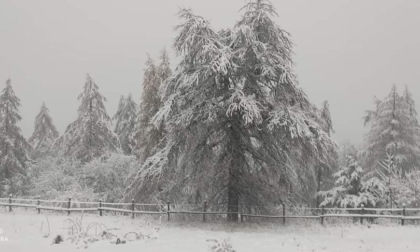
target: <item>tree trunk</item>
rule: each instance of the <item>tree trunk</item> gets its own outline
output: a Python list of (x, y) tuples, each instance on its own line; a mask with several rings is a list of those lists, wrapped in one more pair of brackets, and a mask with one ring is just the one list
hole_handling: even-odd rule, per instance
[(320, 203), (320, 198), (319, 193), (321, 189), (322, 172), (322, 170), (319, 164), (318, 163), (317, 174), (317, 186), (316, 203), (316, 207), (320, 207), (319, 206), (321, 202)]
[(229, 127), (230, 131), (230, 139), (231, 143), (229, 151), (232, 154), (231, 158), (228, 176), (228, 186), (227, 190), (228, 204), (228, 213), (227, 217), (228, 221), (236, 222), (238, 221), (239, 203), (239, 198), (240, 194), (239, 189), (240, 171), (244, 163), (244, 159), (243, 155), (241, 146), (240, 130), (238, 126), (234, 120), (238, 117), (234, 117)]
[(238, 220), (239, 202), (239, 197), (235, 184), (234, 184), (236, 179), (231, 176), (229, 179), (228, 192), (228, 213), (227, 217), (228, 221), (235, 222), (239, 221)]

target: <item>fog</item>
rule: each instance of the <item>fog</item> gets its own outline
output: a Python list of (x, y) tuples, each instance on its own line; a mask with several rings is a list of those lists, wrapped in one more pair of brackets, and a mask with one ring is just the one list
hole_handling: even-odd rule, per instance
[[(34, 119), (44, 100), (54, 121), (61, 134), (69, 123), (76, 118), (78, 105), (77, 97), (82, 90), (86, 73), (90, 73), (107, 99), (107, 110), (111, 116), (115, 113), (120, 95), (132, 93), (135, 100), (139, 101), (144, 64), (148, 53), (155, 58), (164, 47), (170, 50), (176, 33), (173, 28), (180, 22), (176, 15), (180, 7), (188, 7), (210, 20), (215, 29), (232, 27), (239, 18), (239, 9), (246, 3), (242, 0), (215, 0), (211, 1), (183, 0), (170, 1), (158, 0), (151, 1), (53, 0), (32, 1), (28, 0), (0, 0), (0, 88), (10, 76), (16, 93), (22, 102), (21, 113), (23, 118), (20, 125), (25, 136), (29, 137), (33, 130)], [(276, 19), (279, 25), (291, 33), (295, 48), (295, 69), (300, 84), (314, 103), (320, 105), (325, 99), (330, 102), (335, 132), (335, 139), (339, 142), (346, 140), (356, 143), (360, 142), (365, 131), (362, 118), (365, 110), (374, 108), (373, 97), (386, 95), (395, 83), (401, 91), (407, 84), (420, 108), (420, 73), (418, 69), (420, 60), (420, 14), (420, 1), (412, 0), (351, 1), (341, 0), (278, 0), (273, 2), (279, 15)], [(173, 63), (175, 56), (172, 52)]]

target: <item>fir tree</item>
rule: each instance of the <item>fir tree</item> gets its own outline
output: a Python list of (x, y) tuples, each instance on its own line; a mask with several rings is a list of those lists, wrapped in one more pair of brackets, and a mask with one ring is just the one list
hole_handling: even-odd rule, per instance
[[(318, 160), (318, 164), (316, 166), (316, 172), (317, 176), (316, 181), (317, 186), (316, 191), (318, 195), (320, 191), (331, 187), (334, 183), (332, 178), (333, 170), (338, 167), (338, 163), (339, 159), (338, 154), (335, 148), (331, 148), (324, 151), (329, 152), (329, 153), (324, 160), (321, 156)], [(324, 101), (323, 106), (319, 111), (318, 120), (320, 125), (325, 133), (329, 136), (334, 132), (332, 123), (331, 114), (329, 109), (329, 105), (328, 101)], [(316, 208), (320, 205), (321, 198), (317, 195), (316, 200)], [(318, 146), (317, 148), (322, 148), (322, 146)]]
[(169, 59), (166, 50), (164, 50), (161, 55), (160, 59), (161, 61), (157, 67), (150, 56), (147, 61), (144, 76), (142, 93), (138, 111), (136, 126), (132, 137), (132, 141), (135, 146), (137, 156), (140, 158), (141, 163), (143, 163), (145, 159), (149, 157), (155, 153), (157, 147), (162, 140), (164, 135), (164, 129), (162, 125), (156, 126), (150, 122), (162, 105), (162, 101), (159, 92), (161, 85), (171, 74)]
[(385, 159), (378, 162), (379, 166), (377, 172), (378, 176), (382, 183), (384, 187), (383, 193), (383, 197), (384, 201), (388, 204), (387, 207), (392, 208), (395, 206), (401, 207), (404, 205), (411, 207), (419, 207), (420, 199), (420, 171), (416, 170), (409, 172), (402, 176), (402, 171), (397, 165), (393, 156), (387, 153)]
[(377, 172), (378, 177), (382, 182), (385, 188), (384, 195), (385, 201), (389, 204), (389, 208), (392, 208), (395, 201), (395, 197), (396, 185), (402, 178), (402, 173), (397, 164), (393, 155), (386, 153), (386, 159), (378, 161), (379, 166)]
[(51, 153), (51, 149), (56, 139), (60, 136), (56, 128), (53, 123), (51, 116), (49, 115), (49, 111), (44, 102), (39, 113), (35, 119), (35, 127), (34, 131), (32, 135), (28, 140), (32, 147), (32, 154), (31, 154), (34, 159), (42, 158)]
[(312, 169), (303, 168), (314, 164), (317, 158), (326, 159), (327, 151), (335, 146), (317, 121), (317, 110), (298, 86), (292, 70), (292, 49), (288, 34), (274, 23), (272, 17), (276, 14), (274, 8), (269, 2), (262, 0), (255, 0), (244, 6), (245, 14), (232, 30), (214, 31), (207, 20), (194, 14), (189, 10), (182, 10), (179, 15), (184, 21), (178, 28), (179, 33), (174, 44), (177, 54), (183, 57), (176, 71), (161, 89), (164, 99), (164, 103), (152, 120), (157, 127), (164, 125), (167, 133), (157, 152), (146, 160), (128, 191), (127, 197), (147, 197), (159, 200), (172, 200), (184, 202), (208, 201), (215, 205), (224, 206), (229, 213), (228, 220), (236, 221), (240, 203), (244, 203), (257, 212), (268, 203), (280, 203), (287, 200), (284, 191), (292, 185), (298, 187), (301, 182), (314, 175)]
[(79, 96), (80, 103), (78, 111), (78, 118), (67, 127), (63, 135), (59, 137), (55, 144), (60, 149), (65, 157), (73, 157), (83, 162), (90, 161), (97, 157), (112, 153), (120, 152), (120, 144), (117, 135), (113, 133), (111, 119), (108, 115), (103, 102), (107, 100), (100, 93), (96, 84), (88, 74), (86, 80), (84, 87), (84, 90)]
[(20, 100), (15, 94), (12, 87), (10, 79), (7, 79), (5, 88), (2, 91), (0, 97), (0, 184), (1, 182), (0, 192), (3, 196), (11, 193), (15, 194), (22, 188), (17, 188), (24, 185), (22, 184), (15, 184), (25, 179), (25, 174), (26, 162), (29, 161), (28, 153), (30, 150), (30, 146), (22, 135), (20, 129), (17, 124), (22, 118), (19, 114)]
[(366, 165), (370, 171), (374, 171), (377, 166), (379, 160), (385, 159), (387, 154), (393, 156), (397, 165), (402, 169), (403, 174), (420, 166), (420, 127), (416, 117), (416, 112), (414, 102), (410, 93), (407, 88), (404, 95), (399, 95), (395, 86), (393, 86), (391, 93), (382, 100), (376, 99), (376, 109), (372, 111), (366, 111), (365, 124), (369, 126), (369, 131), (365, 137), (365, 145), (362, 153), (366, 156)]
[(120, 127), (118, 127), (119, 120), (122, 116), (125, 104), (125, 98), (122, 94), (120, 97), (120, 99), (118, 105), (117, 111), (113, 117), (113, 118), (111, 119), (116, 120), (114, 131), (115, 133), (116, 131), (116, 129)]
[(128, 98), (121, 97), (117, 111), (113, 118), (116, 121), (114, 131), (119, 137), (122, 149), (125, 155), (129, 155), (133, 154), (133, 151), (130, 139), (131, 134), (134, 132), (135, 125), (135, 121), (137, 114), (137, 104), (133, 101), (131, 93), (126, 97)]
[(383, 184), (376, 178), (365, 183), (363, 181), (363, 170), (353, 156), (347, 156), (347, 165), (343, 167), (333, 176), (337, 178), (335, 183), (336, 185), (333, 189), (319, 193), (325, 198), (321, 205), (322, 206), (336, 206), (346, 208), (355, 208), (360, 207), (363, 205), (369, 207), (375, 207), (381, 200), (382, 193), (384, 189)]
[(158, 65), (157, 72), (159, 80), (161, 85), (172, 75), (172, 71), (170, 66), (170, 62), (168, 53), (165, 48), (161, 53), (160, 58), (160, 64)]

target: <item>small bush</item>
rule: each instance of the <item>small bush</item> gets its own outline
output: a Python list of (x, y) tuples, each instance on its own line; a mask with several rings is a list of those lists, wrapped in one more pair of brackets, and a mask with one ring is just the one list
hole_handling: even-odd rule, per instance
[(219, 240), (213, 239), (209, 239), (208, 242), (211, 242), (211, 244), (209, 248), (211, 252), (235, 252), (231, 243), (229, 239), (224, 239), (221, 243)]
[(53, 244), (59, 244), (63, 242), (63, 237), (61, 235), (57, 235), (53, 240)]

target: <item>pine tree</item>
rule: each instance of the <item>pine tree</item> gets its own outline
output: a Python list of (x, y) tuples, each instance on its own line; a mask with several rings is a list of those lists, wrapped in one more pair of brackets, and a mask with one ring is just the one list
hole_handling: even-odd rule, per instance
[[(316, 166), (317, 182), (317, 186), (316, 191), (318, 195), (320, 191), (329, 188), (333, 185), (333, 180), (332, 175), (334, 168), (338, 167), (338, 161), (339, 159), (338, 154), (335, 148), (325, 150), (326, 152), (330, 152), (326, 159), (319, 158)], [(318, 119), (320, 125), (325, 133), (329, 136), (334, 132), (332, 123), (331, 114), (329, 109), (329, 105), (328, 101), (324, 101), (323, 106), (319, 111)], [(321, 198), (317, 195), (316, 200), (316, 207), (319, 207)], [(322, 148), (322, 146), (318, 146), (318, 148)]]
[(123, 150), (124, 154), (128, 155), (132, 155), (133, 151), (130, 139), (131, 134), (134, 132), (136, 116), (137, 116), (137, 104), (133, 101), (131, 93), (126, 97), (128, 98), (121, 97), (117, 111), (113, 118), (116, 121), (114, 131), (118, 136), (120, 141), (122, 150)]
[(418, 207), (420, 202), (420, 171), (416, 170), (406, 173), (405, 176), (402, 176), (402, 171), (397, 165), (393, 156), (386, 153), (386, 158), (378, 162), (380, 166), (377, 171), (378, 176), (384, 187), (383, 194), (383, 198), (388, 208), (392, 208), (395, 206), (401, 207), (404, 205), (411, 207)]
[(120, 127), (118, 127), (119, 122), (119, 118), (122, 118), (122, 116), (125, 104), (125, 98), (122, 94), (120, 97), (120, 99), (118, 105), (117, 111), (113, 117), (113, 118), (111, 119), (116, 120), (115, 124), (114, 132), (116, 132), (116, 129)]
[(359, 165), (357, 161), (351, 156), (347, 156), (347, 166), (342, 167), (342, 169), (334, 175), (337, 178), (336, 183), (336, 187), (331, 190), (327, 192), (322, 193), (326, 198), (321, 204), (321, 206), (329, 205), (333, 206), (348, 207), (360, 207), (363, 202), (359, 197), (362, 190), (362, 181), (363, 169)]
[(396, 185), (402, 178), (402, 170), (398, 167), (396, 162), (394, 156), (386, 152), (386, 159), (378, 161), (379, 167), (377, 170), (378, 177), (382, 182), (385, 188), (384, 195), (386, 199), (383, 199), (390, 205), (387, 207), (392, 208), (395, 201), (395, 197)]
[(51, 149), (56, 139), (60, 136), (56, 128), (53, 123), (51, 116), (49, 115), (49, 111), (44, 102), (39, 113), (35, 119), (35, 127), (34, 131), (32, 135), (28, 140), (32, 147), (32, 152), (31, 156), (35, 159), (42, 158), (51, 153)]
[(394, 157), (396, 163), (402, 170), (403, 174), (419, 167), (420, 163), (420, 127), (416, 117), (417, 115), (415, 108), (414, 101), (407, 87), (404, 95), (399, 95), (395, 86), (393, 86), (391, 93), (382, 100), (376, 99), (376, 109), (372, 111), (366, 111), (365, 124), (370, 127), (369, 131), (365, 137), (365, 145), (362, 153), (366, 156), (366, 165), (371, 172), (378, 168), (377, 162), (386, 158), (386, 154)]
[(5, 83), (6, 85), (0, 96), (0, 184), (1, 182), (0, 192), (3, 196), (12, 193), (16, 193), (16, 190), (20, 190), (19, 185), (16, 185), (16, 178), (20, 181), (24, 180), (26, 164), (29, 159), (28, 154), (30, 150), (30, 146), (22, 135), (20, 129), (17, 124), (22, 118), (19, 114), (20, 100), (15, 94), (12, 87), (10, 78)]
[(86, 80), (84, 87), (84, 91), (80, 94), (78, 98), (81, 102), (78, 109), (78, 118), (67, 127), (63, 135), (58, 138), (55, 144), (62, 152), (65, 157), (73, 157), (83, 162), (91, 161), (95, 158), (111, 153), (120, 152), (120, 144), (117, 135), (113, 133), (111, 120), (106, 111), (104, 103), (107, 100), (100, 93), (96, 84), (88, 74)]
[(141, 101), (139, 105), (137, 120), (135, 129), (132, 137), (132, 141), (135, 146), (137, 156), (140, 158), (141, 164), (147, 158), (154, 154), (158, 145), (160, 144), (164, 136), (164, 129), (162, 125), (156, 126), (150, 122), (162, 105), (162, 101), (159, 92), (161, 86), (171, 74), (169, 59), (166, 50), (164, 50), (161, 55), (160, 59), (161, 61), (157, 67), (153, 60), (149, 57), (147, 61), (144, 75), (143, 86)]
[(298, 87), (292, 69), (292, 49), (288, 34), (274, 23), (272, 17), (276, 14), (274, 8), (268, 1), (256, 0), (244, 6), (245, 14), (232, 30), (214, 31), (207, 20), (194, 14), (189, 10), (181, 10), (180, 17), (185, 21), (178, 27), (179, 33), (175, 41), (175, 50), (182, 58), (175, 72), (161, 89), (164, 99), (164, 103), (152, 120), (156, 126), (164, 125), (167, 132), (164, 143), (160, 145), (158, 151), (144, 162), (128, 192), (127, 197), (135, 197), (188, 202), (208, 201), (212, 204), (222, 206), (229, 212), (228, 220), (236, 221), (239, 205), (243, 203), (257, 211), (269, 203), (280, 203), (285, 200), (285, 189), (292, 185), (297, 187), (309, 177), (314, 177), (313, 170), (307, 167), (314, 164), (317, 158), (326, 158), (327, 153), (334, 145), (317, 121), (317, 109), (311, 104), (302, 90)]
[(350, 156), (357, 157), (359, 150), (357, 146), (348, 141), (341, 143), (340, 146), (338, 153), (338, 162), (340, 166), (345, 166), (347, 163), (347, 157)]
[(157, 74), (160, 81), (161, 86), (172, 74), (168, 52), (167, 52), (165, 48), (161, 53), (160, 58), (160, 63), (157, 69)]
[(379, 179), (375, 178), (369, 180), (365, 182), (363, 176), (363, 170), (354, 157), (350, 155), (347, 158), (347, 165), (343, 167), (333, 176), (337, 178), (335, 183), (335, 187), (328, 191), (319, 192), (319, 194), (324, 197), (324, 201), (319, 205), (324, 206), (336, 206), (344, 208), (355, 208), (363, 206), (370, 207), (374, 207), (383, 202), (383, 193), (385, 189), (383, 184)]

